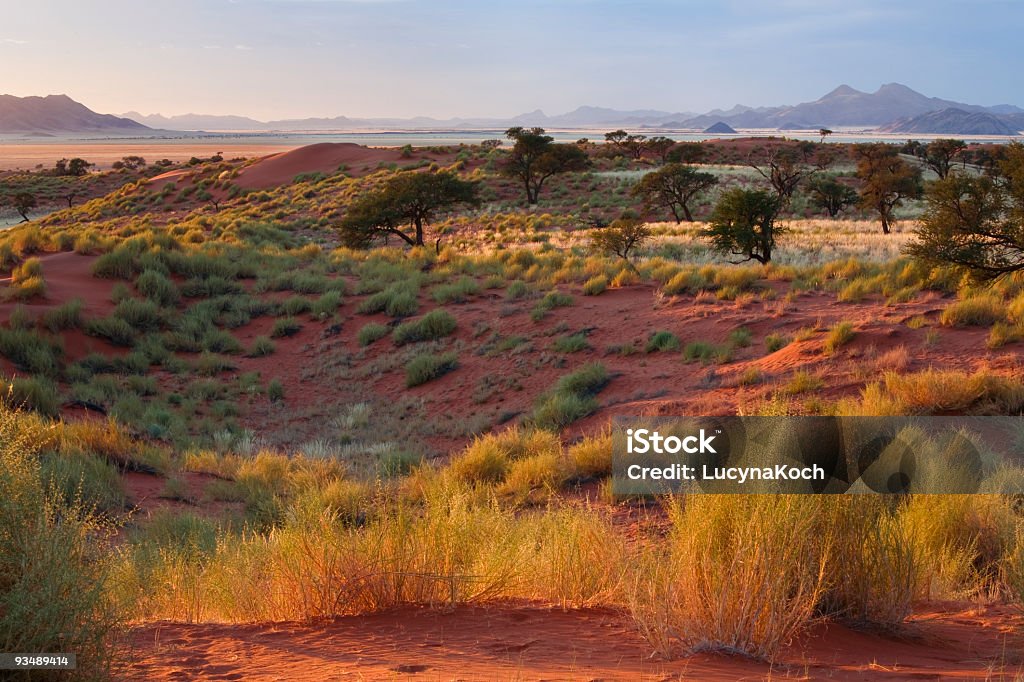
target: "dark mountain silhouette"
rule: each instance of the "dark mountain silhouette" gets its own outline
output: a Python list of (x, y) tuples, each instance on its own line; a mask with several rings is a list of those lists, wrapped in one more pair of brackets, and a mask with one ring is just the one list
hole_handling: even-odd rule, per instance
[(10, 95), (0, 95), (0, 133), (15, 134), (94, 133), (122, 134), (129, 133), (146, 133), (150, 128), (130, 119), (97, 113), (65, 95), (18, 97)]
[(713, 134), (734, 134), (737, 132), (731, 127), (723, 122), (719, 121), (703, 131), (704, 133)]
[(956, 108), (948, 108), (940, 111), (931, 112), (900, 120), (880, 128), (881, 132), (929, 134), (972, 135), (1018, 135), (1018, 129), (1011, 127), (1005, 119), (1006, 117), (983, 112), (971, 112)]

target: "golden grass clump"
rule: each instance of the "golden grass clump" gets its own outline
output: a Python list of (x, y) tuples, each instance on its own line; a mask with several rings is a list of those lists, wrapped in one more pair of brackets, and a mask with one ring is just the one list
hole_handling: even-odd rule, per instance
[(838, 413), (854, 415), (907, 415), (964, 412), (975, 414), (1017, 414), (1024, 408), (1024, 386), (1017, 380), (983, 371), (972, 374), (950, 370), (929, 369), (920, 372), (904, 374), (892, 371), (885, 372), (881, 382), (874, 382), (866, 386), (859, 401), (843, 401)]
[(995, 323), (1006, 319), (1006, 304), (1001, 297), (993, 293), (983, 293), (971, 295), (961, 299), (947, 307), (941, 314), (940, 321), (944, 326), (962, 327), (967, 326), (989, 326)]
[(712, 651), (740, 653), (770, 660), (809, 624), (827, 587), (831, 537), (819, 533), (820, 501), (809, 496), (738, 496), (694, 495), (671, 507), (673, 531), (669, 547), (649, 553), (627, 588), (629, 608), (639, 629), (661, 655), (671, 657), (687, 652)]
[(595, 435), (588, 436), (568, 449), (568, 455), (572, 462), (576, 475), (582, 478), (611, 476), (612, 470), (612, 437), (609, 429)]

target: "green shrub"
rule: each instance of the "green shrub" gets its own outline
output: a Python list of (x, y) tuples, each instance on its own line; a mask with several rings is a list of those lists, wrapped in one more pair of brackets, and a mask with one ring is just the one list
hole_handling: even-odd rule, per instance
[(136, 287), (141, 294), (148, 299), (162, 306), (173, 306), (177, 304), (180, 298), (180, 293), (174, 282), (163, 273), (156, 270), (144, 270), (136, 281)]
[(788, 345), (789, 341), (786, 337), (780, 334), (771, 334), (765, 337), (765, 342), (766, 350), (770, 353), (775, 352)]
[(39, 334), (35, 330), (4, 328), (0, 327), (0, 354), (8, 359), (20, 369), (35, 374), (50, 376), (55, 376), (59, 369), (63, 353), (63, 349), (58, 339), (51, 339)]
[(310, 311), (311, 315), (317, 319), (327, 319), (336, 314), (342, 303), (342, 294), (337, 291), (328, 291), (322, 295), (315, 301), (311, 304)]
[(831, 354), (851, 341), (855, 336), (852, 322), (843, 321), (836, 324), (831, 328), (824, 342), (823, 349), (826, 354)]
[(437, 378), (457, 368), (457, 358), (455, 353), (446, 353), (441, 355), (427, 354), (420, 355), (412, 359), (406, 366), (406, 387), (412, 387), (420, 385)]
[(544, 318), (549, 311), (557, 307), (567, 307), (573, 305), (574, 301), (573, 296), (556, 291), (551, 291), (544, 296), (534, 307), (531, 311), (531, 319), (537, 323)]
[(131, 249), (123, 245), (102, 255), (93, 263), (92, 270), (93, 275), (100, 278), (129, 280), (133, 277), (136, 271), (135, 254)]
[(246, 353), (247, 357), (255, 358), (268, 356), (274, 353), (276, 349), (276, 345), (270, 337), (266, 336), (258, 336), (253, 341)]
[(308, 299), (301, 296), (291, 296), (278, 304), (278, 311), (284, 315), (293, 316), (308, 312), (312, 309), (312, 304)]
[(742, 348), (750, 346), (752, 339), (752, 334), (748, 329), (741, 327), (732, 331), (729, 336), (729, 343), (735, 347)]
[(701, 341), (688, 343), (683, 350), (683, 359), (688, 362), (699, 361), (703, 363), (708, 363), (713, 361), (723, 363), (728, 362), (731, 358), (731, 349), (727, 346), (720, 346), (712, 343)]
[(383, 312), (393, 317), (401, 317), (413, 315), (418, 311), (417, 288), (414, 284), (406, 282), (400, 282), (391, 285), (381, 291), (369, 296), (361, 302), (357, 309), (360, 314), (374, 314)]
[(115, 316), (88, 320), (83, 328), (88, 335), (104, 338), (114, 345), (126, 347), (132, 347), (140, 334), (125, 320)]
[(161, 307), (155, 302), (146, 299), (126, 298), (117, 303), (113, 312), (113, 316), (126, 322), (137, 331), (144, 332), (157, 331), (165, 325), (165, 319)]
[(510, 283), (506, 289), (506, 297), (510, 300), (519, 300), (529, 295), (530, 291), (529, 285), (522, 281), (518, 280)]
[(53, 418), (59, 414), (60, 403), (56, 385), (51, 381), (39, 375), (29, 377), (14, 377), (11, 381), (0, 380), (0, 403), (11, 409), (28, 409)]
[(577, 333), (570, 335), (560, 337), (552, 343), (552, 350), (559, 353), (574, 353), (590, 349), (591, 347), (587, 340), (586, 334), (582, 333)]
[(440, 304), (465, 302), (469, 297), (479, 293), (480, 288), (476, 281), (469, 277), (462, 277), (458, 281), (453, 283), (440, 285), (434, 288), (431, 294), (433, 299)]
[(225, 353), (232, 354), (239, 353), (243, 350), (241, 344), (234, 335), (224, 330), (218, 329), (210, 329), (203, 335), (202, 342), (202, 346), (205, 351), (215, 353)]
[(361, 328), (357, 334), (357, 340), (360, 346), (367, 346), (389, 334), (390, 328), (386, 325), (375, 323), (368, 323)]
[(57, 333), (61, 331), (80, 327), (82, 322), (81, 315), (83, 304), (81, 299), (76, 298), (66, 302), (57, 307), (50, 310), (45, 313), (42, 318), (43, 325), (52, 333)]
[(678, 337), (671, 332), (662, 330), (654, 332), (649, 339), (645, 347), (645, 352), (648, 353), (666, 351), (677, 351), (681, 348), (681, 343)]
[(583, 286), (583, 294), (590, 296), (595, 296), (604, 292), (608, 286), (608, 278), (603, 275), (598, 275), (587, 280)]
[(544, 396), (538, 400), (532, 415), (532, 421), (538, 428), (555, 431), (560, 430), (575, 421), (591, 414), (599, 407), (595, 398), (555, 392)]
[(401, 346), (409, 343), (440, 339), (453, 333), (457, 327), (457, 322), (451, 314), (442, 309), (435, 309), (418, 319), (403, 323), (394, 329), (392, 337), (395, 344)]
[(92, 508), (105, 512), (118, 513), (125, 509), (126, 498), (123, 481), (116, 467), (104, 460), (89, 453), (75, 452), (58, 452), (48, 454), (41, 458), (41, 478), (45, 486), (59, 495), (61, 504), (71, 507), (77, 500)]
[(229, 371), (233, 371), (237, 369), (237, 365), (233, 362), (217, 354), (204, 351), (200, 356), (196, 363), (195, 368), (196, 372), (202, 376), (214, 376), (221, 373)]
[(532, 424), (541, 429), (557, 431), (577, 420), (594, 412), (599, 406), (594, 396), (602, 390), (611, 379), (605, 367), (599, 363), (591, 363), (576, 371), (561, 378), (554, 388), (539, 397), (531, 417)]
[(269, 382), (267, 389), (268, 398), (273, 402), (277, 402), (284, 399), (284, 389), (283, 384), (276, 378)]
[(298, 333), (302, 327), (298, 320), (292, 317), (286, 317), (275, 321), (270, 334), (272, 338), (279, 338), (292, 336)]

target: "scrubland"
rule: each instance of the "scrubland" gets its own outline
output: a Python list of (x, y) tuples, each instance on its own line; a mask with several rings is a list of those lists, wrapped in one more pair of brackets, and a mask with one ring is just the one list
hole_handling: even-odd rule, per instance
[[(1024, 279), (1012, 276), (983, 287), (952, 268), (929, 267), (902, 255), (912, 219), (888, 236), (867, 220), (807, 219), (801, 206), (790, 216), (771, 265), (725, 265), (687, 223), (652, 223), (653, 238), (628, 262), (593, 251), (584, 214), (626, 208), (629, 177), (610, 169), (561, 178), (538, 208), (516, 207), (509, 182), (489, 175), (490, 151), (465, 148), (449, 152), (451, 168), (485, 182), (485, 203), (436, 222), (437, 247), (343, 248), (333, 227), (347, 203), (397, 170), (373, 165), (299, 176), (263, 190), (237, 184), (249, 162), (201, 163), (169, 181), (135, 180), (106, 195), (0, 234), (0, 265), (6, 273), (0, 341), (4, 387), (0, 416), (0, 650), (53, 650), (73, 644), (86, 675), (118, 674), (130, 657), (121, 646), (124, 631), (157, 621), (252, 623), (361, 615), (414, 604), (437, 608), (522, 602), (566, 609), (605, 608), (625, 616), (660, 661), (709, 650), (773, 661), (821, 621), (899, 634), (924, 602), (1024, 605), (1024, 524), (1018, 495), (616, 497), (611, 489), (610, 417), (620, 414), (1023, 414), (1019, 343), (1024, 337)], [(1020, 471), (992, 471), (1002, 490), (1024, 488)], [(994, 669), (1019, 671), (1020, 660), (984, 661)], [(922, 455), (940, 459), (940, 444), (921, 441)]]

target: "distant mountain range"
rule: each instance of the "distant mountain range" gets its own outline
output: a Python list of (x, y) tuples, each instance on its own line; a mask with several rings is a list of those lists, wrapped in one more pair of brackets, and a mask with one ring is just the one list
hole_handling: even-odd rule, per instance
[(508, 118), (359, 118), (339, 117), (260, 121), (243, 116), (190, 114), (169, 117), (128, 112), (121, 117), (96, 113), (65, 95), (22, 98), (0, 94), (0, 134), (39, 135), (67, 133), (97, 135), (160, 135), (171, 131), (312, 132), (355, 130), (408, 129), (437, 130), (482, 129), (502, 130), (512, 125), (541, 126), (550, 129), (648, 129), (651, 135), (669, 130), (724, 131), (729, 129), (814, 130), (822, 127), (872, 129), (896, 133), (967, 135), (1014, 135), (1024, 129), (1024, 109), (1011, 105), (981, 106), (928, 97), (900, 84), (890, 83), (869, 94), (843, 85), (815, 101), (780, 107), (752, 107), (741, 105), (696, 116), (691, 112), (670, 112), (655, 110), (619, 110), (585, 105), (565, 114), (550, 116), (539, 110)]
[(403, 118), (354, 118), (346, 117), (294, 119), (261, 121), (245, 117), (228, 115), (187, 114), (168, 117), (157, 114), (145, 115), (135, 112), (126, 112), (123, 116), (148, 126), (166, 130), (189, 131), (195, 130), (214, 131), (313, 131), (392, 128), (457, 129), (504, 128), (515, 125), (556, 128), (621, 127), (633, 128), (656, 125), (682, 117), (691, 117), (693, 113), (677, 113), (653, 110), (624, 111), (583, 105), (572, 112), (549, 117), (540, 109), (509, 118), (462, 118), (436, 119), (427, 117)]
[[(814, 130), (822, 127), (885, 128), (894, 132), (950, 134), (1012, 135), (1024, 128), (1024, 109), (1012, 105), (982, 106), (929, 97), (898, 83), (882, 85), (875, 93), (865, 93), (844, 84), (815, 101), (781, 107), (754, 107), (739, 105), (727, 110), (714, 110), (701, 115), (650, 110), (624, 111), (585, 105), (565, 114), (550, 116), (538, 110), (506, 119), (458, 118), (443, 120), (422, 117), (410, 119), (354, 119), (345, 117), (274, 121), (263, 122), (243, 117), (190, 115), (172, 117), (144, 116), (133, 111), (123, 115), (147, 125), (170, 130), (329, 130), (412, 127), (429, 129), (502, 128), (513, 125), (571, 128), (607, 127), (698, 130), (708, 130), (720, 123), (733, 129)], [(906, 122), (922, 116), (953, 109), (972, 115), (958, 119), (954, 116), (923, 118), (910, 124)], [(912, 125), (906, 130), (895, 130), (896, 124)]]
[[(892, 83), (881, 86), (875, 93), (865, 93), (846, 85), (842, 85), (815, 101), (789, 106), (752, 108), (739, 105), (728, 111), (717, 111), (683, 120), (666, 122), (662, 127), (693, 129), (703, 129), (721, 121), (735, 128), (754, 128), (786, 130), (828, 127), (858, 127), (871, 128), (888, 125), (898, 121), (952, 108), (970, 113), (979, 112), (998, 117), (1024, 113), (1023, 109), (1010, 105), (1001, 105), (990, 107), (966, 104), (925, 96), (901, 84)], [(936, 134), (949, 131), (935, 129)], [(914, 130), (920, 133), (929, 132), (925, 130)]]
[(96, 113), (65, 95), (50, 95), (43, 97), (17, 97), (9, 95), (0, 95), (0, 134), (28, 134), (41, 135), (71, 132), (84, 133), (145, 133), (148, 127), (131, 119)]
[(891, 133), (921, 133), (963, 135), (1016, 135), (1024, 126), (1024, 114), (1011, 114), (997, 115), (985, 112), (971, 111), (951, 107), (940, 111), (930, 112), (897, 121), (881, 127), (879, 131)]

